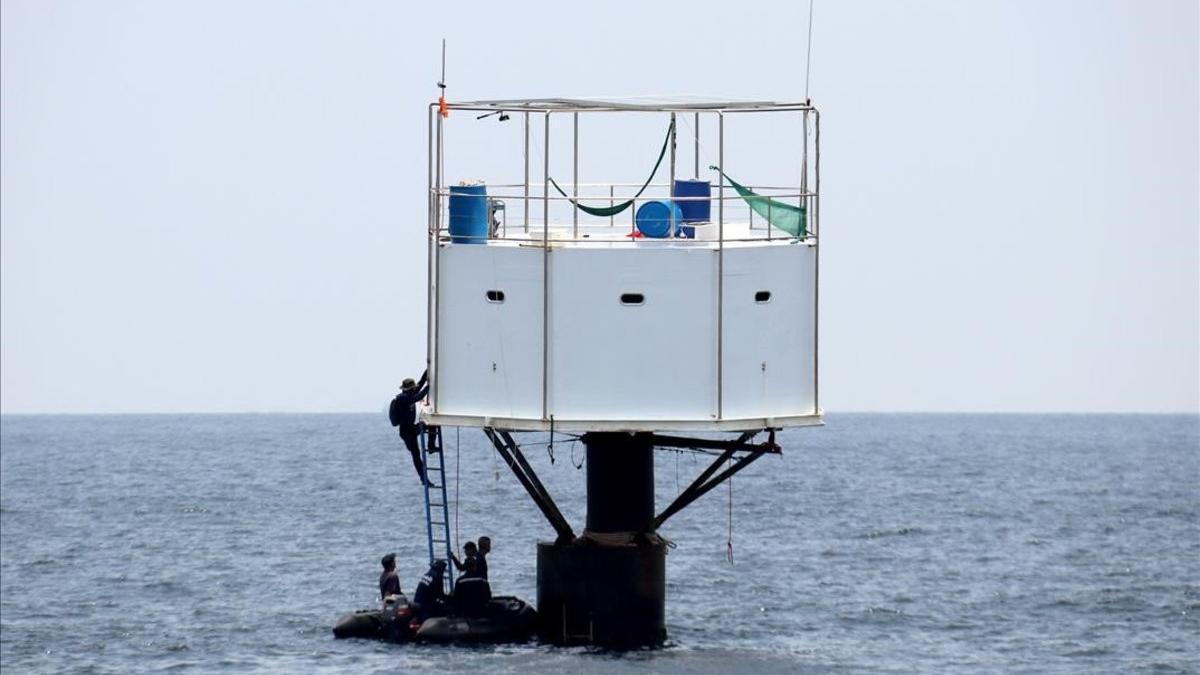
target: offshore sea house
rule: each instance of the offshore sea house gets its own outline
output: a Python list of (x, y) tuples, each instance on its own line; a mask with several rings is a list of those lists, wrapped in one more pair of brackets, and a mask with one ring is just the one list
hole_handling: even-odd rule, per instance
[[(428, 339), (430, 394), (421, 415), (429, 426), (481, 427), (555, 529), (555, 540), (538, 545), (538, 600), (542, 638), (553, 641), (625, 644), (657, 643), (665, 637), (665, 546), (656, 533), (667, 518), (764, 454), (778, 453), (774, 429), (822, 424), (818, 395), (818, 307), (820, 210), (819, 112), (808, 103), (757, 101), (524, 99), (435, 104), (429, 108)], [(519, 431), (580, 433), (587, 448), (587, 527), (577, 536), (520, 452)], [(692, 485), (656, 514), (652, 454), (654, 447), (692, 447), (718, 455)], [(616, 171), (617, 165), (642, 181), (580, 182), (580, 172)], [(584, 156), (580, 128), (605, 141)], [(430, 522), (430, 557), (444, 557), (436, 548)]]

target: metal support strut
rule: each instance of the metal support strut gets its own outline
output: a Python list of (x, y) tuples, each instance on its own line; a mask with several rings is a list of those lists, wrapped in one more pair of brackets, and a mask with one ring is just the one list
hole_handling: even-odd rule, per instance
[[(745, 432), (735, 441), (717, 441), (705, 439), (681, 438), (655, 435), (653, 441), (656, 446), (665, 447), (681, 447), (701, 449), (723, 449), (722, 454), (707, 468), (668, 506), (654, 519), (652, 529), (656, 530), (669, 518), (765, 454), (781, 454), (781, 449), (775, 442), (775, 433), (771, 430), (767, 442), (760, 444), (751, 444), (747, 442), (758, 432)], [(730, 467), (713, 477), (714, 473), (726, 462), (731, 459), (738, 450), (743, 450), (748, 452)]]
[(561, 544), (575, 540), (575, 534), (567, 521), (521, 452), (518, 445), (507, 431), (486, 427), (482, 430), (495, 447), (498, 453), (509, 467), (556, 532), (558, 536), (557, 540)]

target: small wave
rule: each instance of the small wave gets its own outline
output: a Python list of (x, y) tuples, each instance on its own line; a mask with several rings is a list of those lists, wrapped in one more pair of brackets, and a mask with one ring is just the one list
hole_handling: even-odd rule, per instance
[(929, 533), (924, 528), (916, 527), (902, 527), (894, 530), (873, 530), (859, 536), (859, 538), (866, 539), (872, 539), (899, 536), (922, 535)]
[(1092, 657), (1109, 655), (1113, 653), (1112, 649), (1100, 646), (1090, 647), (1066, 652), (1064, 656), (1071, 657)]
[(1057, 598), (1050, 602), (1040, 606), (1043, 608), (1076, 607), (1080, 607), (1083, 603), (1075, 599), (1069, 598)]
[(887, 624), (900, 622), (909, 619), (908, 615), (900, 609), (880, 606), (869, 606), (863, 610), (850, 614), (843, 614), (840, 618), (843, 622), (854, 624)]
[(1148, 665), (1151, 670), (1162, 672), (1191, 672), (1188, 668), (1183, 667), (1173, 664), (1161, 662), (1155, 662)]

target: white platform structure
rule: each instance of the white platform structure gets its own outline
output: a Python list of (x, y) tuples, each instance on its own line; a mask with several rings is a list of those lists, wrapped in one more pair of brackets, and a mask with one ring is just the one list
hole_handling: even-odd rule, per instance
[[(428, 346), (431, 392), (421, 414), (429, 424), (531, 431), (745, 431), (821, 424), (818, 390), (819, 175), (819, 114), (811, 105), (799, 103), (708, 101), (616, 101), (533, 99), (448, 104), (450, 115), (513, 117), (524, 133), (524, 183), (487, 183), (489, 198), (505, 205), (499, 225), (480, 241), (451, 238), (447, 212), (450, 183), (477, 176), (444, 176), (447, 129), (436, 105), (430, 107), (429, 266)], [(557, 180), (562, 189), (586, 205), (605, 206), (631, 198), (641, 184), (580, 184), (579, 116), (601, 125), (606, 114), (657, 115), (668, 130), (670, 161), (629, 210), (609, 219), (581, 213), (550, 187), (551, 119), (564, 116), (572, 120), (573, 181)], [(726, 136), (726, 118), (751, 114), (755, 123), (792, 126), (800, 147), (769, 149), (788, 158), (791, 174), (767, 185), (748, 185), (755, 193), (805, 209), (807, 230), (796, 236), (770, 226), (715, 172), (700, 172), (700, 129), (703, 123), (723, 163), (726, 147), (738, 139)], [(696, 238), (634, 238), (633, 212), (647, 200), (667, 198), (676, 172), (680, 143), (695, 145), (694, 174), (713, 178), (710, 223), (696, 226)], [(644, 172), (647, 150), (629, 150), (630, 173)], [(530, 157), (530, 130), (543, 137), (542, 158)], [(542, 182), (529, 181), (530, 162), (541, 159)], [(678, 131), (681, 117), (689, 124), (695, 138)], [(485, 150), (456, 147), (457, 156)]]

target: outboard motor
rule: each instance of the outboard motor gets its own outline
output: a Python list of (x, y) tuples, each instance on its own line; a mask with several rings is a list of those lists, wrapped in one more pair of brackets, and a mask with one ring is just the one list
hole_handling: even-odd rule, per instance
[(389, 595), (384, 601), (381, 616), (384, 639), (396, 642), (406, 642), (412, 637), (412, 631), (409, 624), (413, 614), (405, 595)]
[(382, 609), (364, 609), (341, 616), (333, 628), (334, 637), (339, 638), (364, 638), (381, 639), (400, 642), (408, 642), (411, 638), (414, 630), (408, 625), (413, 616), (406, 597), (402, 594), (389, 596), (384, 601)]

